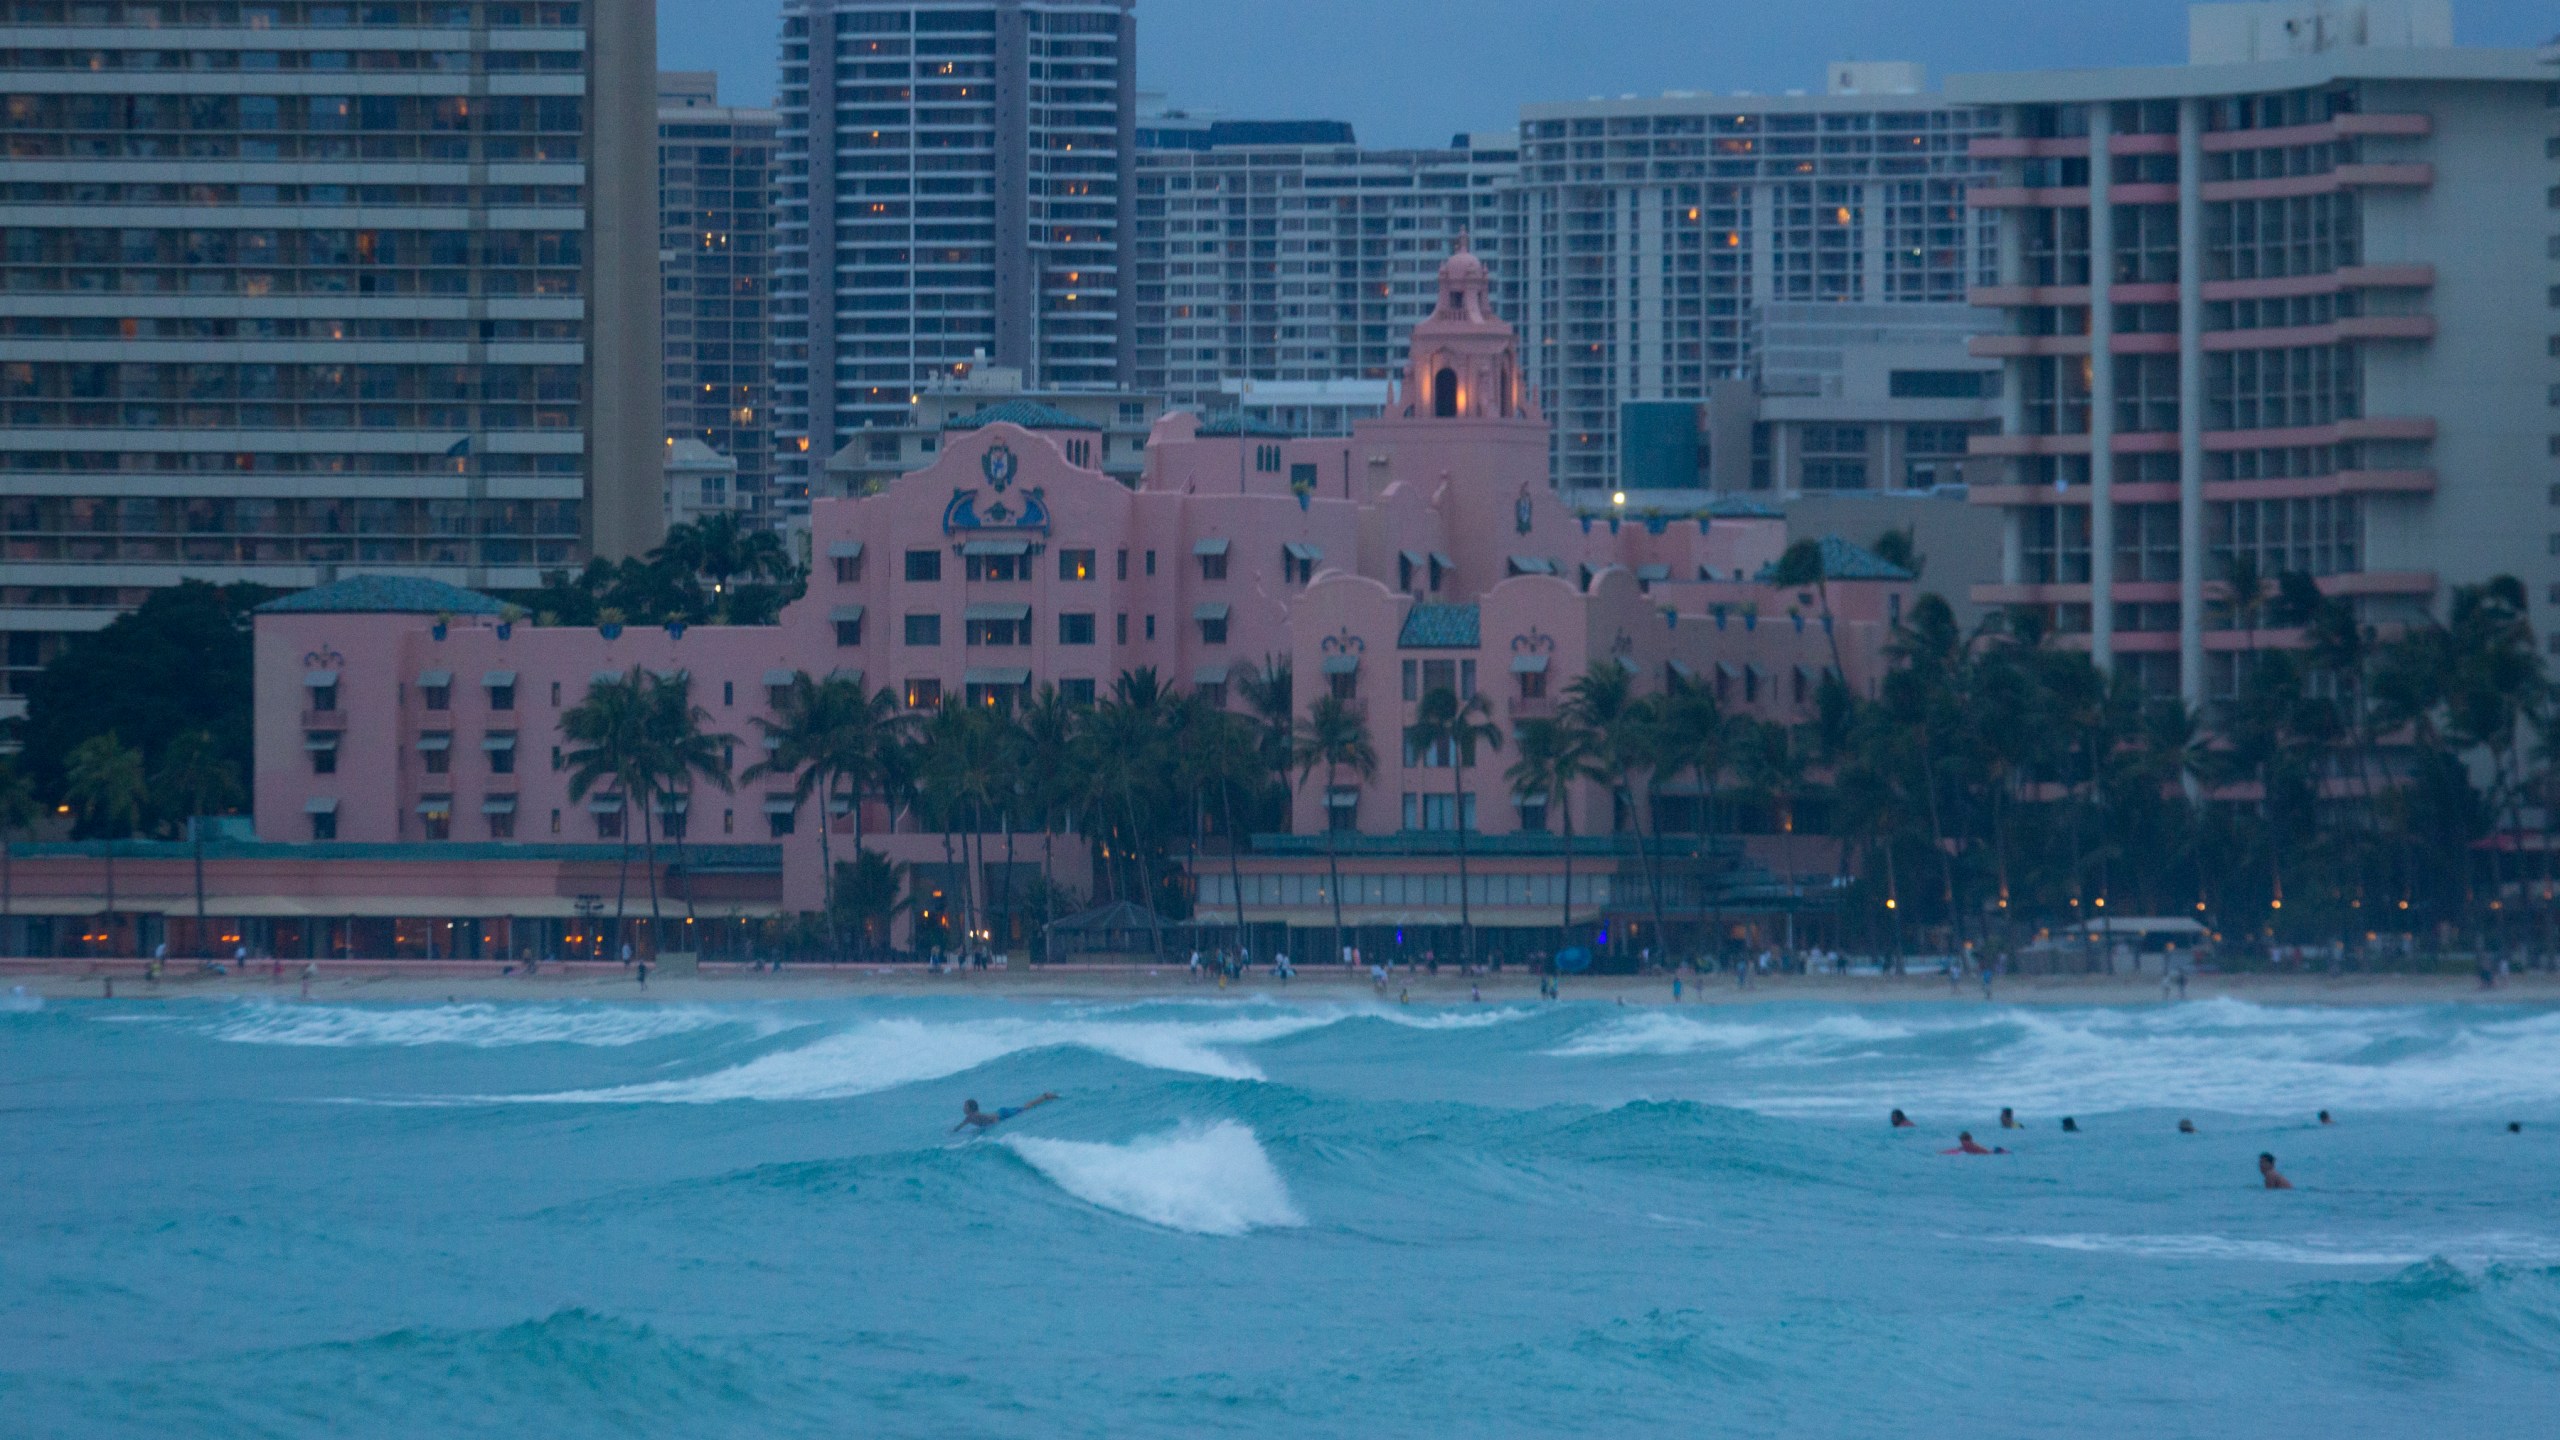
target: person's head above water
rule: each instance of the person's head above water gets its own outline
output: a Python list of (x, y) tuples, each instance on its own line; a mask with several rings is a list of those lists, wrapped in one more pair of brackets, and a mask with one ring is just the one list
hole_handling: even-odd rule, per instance
[(2510, 1121), (2507, 1126), (2507, 1132), (2511, 1134), (2520, 1134), (2522, 1129), (2520, 1122)]
[(2061, 1120), (2061, 1129), (2066, 1132), (2073, 1133), (2080, 1133), (2076, 1118), (2067, 1116)]
[(1903, 1110), (1896, 1108), (1891, 1111), (1890, 1124), (1896, 1127), (1905, 1127), (1913, 1125)]
[(2322, 1125), (2329, 1125), (2333, 1123), (2332, 1115), (2326, 1108), (2317, 1112), (2317, 1122)]
[(2195, 1123), (2190, 1118), (2181, 1118), (2177, 1126), (2179, 1133), (2186, 1134), (2197, 1133)]
[(964, 1114), (976, 1114), (979, 1110), (979, 1103), (973, 1099), (964, 1099), (963, 1106)]

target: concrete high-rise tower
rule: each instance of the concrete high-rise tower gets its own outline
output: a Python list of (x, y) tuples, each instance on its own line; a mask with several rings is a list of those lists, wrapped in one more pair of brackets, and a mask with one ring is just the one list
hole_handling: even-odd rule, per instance
[(780, 505), (805, 504), (808, 480), (859, 429), (901, 423), (919, 386), (984, 361), (1020, 369), (1033, 387), (1110, 389), (1131, 380), (1133, 238), (1129, 187), (1137, 115), (1133, 0), (791, 0), (785, 5), (780, 105), (782, 119), (775, 297), (776, 412), (782, 456)]

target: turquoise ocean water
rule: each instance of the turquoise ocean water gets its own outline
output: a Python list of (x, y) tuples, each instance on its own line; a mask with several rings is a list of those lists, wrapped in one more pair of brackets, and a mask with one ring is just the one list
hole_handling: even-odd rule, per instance
[[(1584, 1004), (1409, 1008), (1324, 1003), (1031, 1003), (922, 999), (762, 1005), (329, 1005), (66, 1003), (0, 1016), (0, 1434), (12, 1436), (1190, 1436), (1194, 1435), (2517, 1436), (2560, 1429), (2560, 1014), (2512, 1008), (2273, 1009), (2226, 1001), (2117, 1010), (1902, 1006), (1655, 1010)], [(1066, 1097), (973, 1144), (945, 1136), (962, 1097), (1007, 1104), (1048, 1088)], [(1960, 1126), (2016, 1154), (1942, 1158)], [(2275, 1150), (2298, 1191), (2257, 1189), (2259, 1150)]]

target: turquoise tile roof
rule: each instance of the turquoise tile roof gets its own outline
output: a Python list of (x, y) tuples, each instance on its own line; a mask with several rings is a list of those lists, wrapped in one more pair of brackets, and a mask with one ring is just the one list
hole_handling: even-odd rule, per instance
[(1066, 430), (1100, 432), (1106, 427), (1098, 422), (1085, 419), (1043, 402), (1016, 399), (999, 402), (964, 417), (954, 417), (944, 423), (945, 431), (976, 430), (995, 423), (1008, 423), (1032, 430)]
[(1245, 437), (1283, 439), (1298, 438), (1297, 433), (1284, 426), (1260, 419), (1244, 417), (1237, 411), (1203, 418), (1195, 433), (1203, 437)]
[(258, 613), (373, 613), (495, 615), (504, 612), (503, 602), (491, 596), (428, 578), (380, 575), (356, 575), (274, 600), (258, 607)]
[(1480, 607), (1476, 604), (1425, 603), (1416, 603), (1408, 613), (1399, 637), (1399, 648), (1410, 649), (1450, 648), (1477, 648), (1481, 642)]
[[(1835, 581), (1913, 581), (1917, 578), (1914, 574), (1888, 562), (1869, 551), (1833, 535), (1824, 535), (1820, 542), (1824, 578)], [(1755, 577), (1759, 583), (1768, 583), (1775, 570), (1774, 561)]]

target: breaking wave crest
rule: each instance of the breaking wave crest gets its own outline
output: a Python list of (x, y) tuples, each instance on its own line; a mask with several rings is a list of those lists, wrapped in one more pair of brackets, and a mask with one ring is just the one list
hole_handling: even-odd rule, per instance
[(1165, 1228), (1231, 1237), (1259, 1228), (1298, 1227), (1307, 1223), (1252, 1129), (1229, 1119), (1202, 1126), (1187, 1124), (1169, 1132), (1121, 1144), (1010, 1136), (1001, 1141), (1042, 1175), (1074, 1198)]
[(233, 1007), (211, 1025), (209, 1033), (217, 1040), (243, 1044), (352, 1048), (372, 1046), (456, 1046), (486, 1048), (552, 1044), (604, 1047), (626, 1046), (724, 1026), (750, 1026), (765, 1032), (788, 1027), (751, 1012), (708, 1008), (596, 1004), (465, 1004), (430, 1006), (322, 1006), (249, 1003)]

